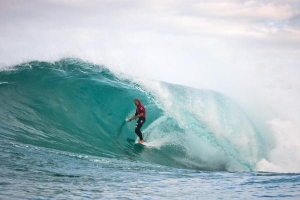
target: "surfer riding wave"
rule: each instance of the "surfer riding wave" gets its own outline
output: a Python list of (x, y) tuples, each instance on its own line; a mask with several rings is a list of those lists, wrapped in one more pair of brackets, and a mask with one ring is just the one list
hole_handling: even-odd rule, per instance
[(133, 120), (138, 118), (138, 120), (136, 124), (135, 131), (135, 132), (139, 138), (139, 143), (144, 143), (144, 142), (141, 130), (140, 130), (144, 123), (145, 123), (146, 119), (146, 111), (144, 107), (141, 103), (139, 99), (135, 99), (134, 102), (137, 107), (136, 111), (135, 116), (134, 116), (127, 120), (127, 122), (129, 122)]

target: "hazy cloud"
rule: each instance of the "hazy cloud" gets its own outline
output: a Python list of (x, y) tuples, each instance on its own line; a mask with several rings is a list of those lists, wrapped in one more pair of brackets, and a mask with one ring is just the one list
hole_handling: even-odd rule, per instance
[[(230, 0), (223, 1), (217, 0), (158, 1), (122, 0), (76, 0), (72, 1), (64, 0), (34, 0), (28, 1), (22, 0), (0, 1), (0, 64), (5, 65), (32, 59), (41, 59), (50, 60), (64, 56), (88, 57), (87, 59), (106, 64), (114, 62), (121, 70), (135, 74), (138, 68), (143, 68), (142, 76), (155, 77), (163, 80), (201, 87), (208, 87), (213, 88), (220, 87), (220, 81), (232, 82), (228, 79), (225, 79), (223, 75), (233, 70), (240, 70), (238, 79), (246, 80), (253, 68), (257, 68), (268, 64), (272, 66), (282, 65), (292, 67), (299, 65), (300, 43), (299, 16), (300, 8), (299, 2), (290, 0), (283, 1), (277, 0), (252, 1)], [(176, 72), (169, 76), (170, 71)], [(199, 80), (200, 75), (205, 75)], [(163, 69), (165, 73), (160, 73)]]

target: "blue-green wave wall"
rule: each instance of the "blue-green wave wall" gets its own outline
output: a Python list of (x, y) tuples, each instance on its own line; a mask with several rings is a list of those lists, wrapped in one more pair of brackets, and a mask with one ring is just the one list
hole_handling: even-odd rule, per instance
[[(248, 116), (232, 101), (223, 95), (213, 91), (199, 90), (187, 87), (160, 82), (159, 87), (168, 97), (161, 97), (159, 92), (152, 88), (148, 88), (147, 85), (131, 79), (121, 79), (103, 66), (96, 65), (76, 59), (63, 59), (53, 63), (34, 61), (15, 66), (10, 70), (0, 72), (0, 137), (4, 140), (12, 141), (70, 152), (122, 159), (137, 160), (143, 160), (174, 167), (190, 168), (204, 170), (252, 170), (255, 165), (265, 154), (266, 150), (259, 132)], [(147, 109), (147, 121), (142, 129), (146, 140), (150, 146), (146, 147), (135, 145), (134, 122), (126, 124), (125, 119), (133, 115), (136, 107), (133, 102), (134, 98), (139, 98)]]

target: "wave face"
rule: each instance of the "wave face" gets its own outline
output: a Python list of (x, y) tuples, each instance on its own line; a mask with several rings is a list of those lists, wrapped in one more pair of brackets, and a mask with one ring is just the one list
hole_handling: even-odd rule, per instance
[[(214, 91), (202, 90), (160, 82), (120, 78), (103, 66), (94, 65), (77, 59), (63, 59), (54, 63), (34, 61), (16, 66), (11, 70), (0, 72), (0, 121), (0, 137), (5, 140), (10, 140), (26, 144), (77, 153), (131, 160), (141, 160), (174, 167), (213, 171), (215, 170), (252, 171), (259, 160), (266, 157), (267, 148), (257, 129), (246, 114), (232, 101), (223, 95)], [(125, 119), (133, 115), (136, 108), (132, 100), (138, 97), (147, 109), (147, 120), (142, 129), (145, 140), (149, 143), (147, 147), (134, 145), (136, 137), (134, 132), (135, 122), (126, 123)]]

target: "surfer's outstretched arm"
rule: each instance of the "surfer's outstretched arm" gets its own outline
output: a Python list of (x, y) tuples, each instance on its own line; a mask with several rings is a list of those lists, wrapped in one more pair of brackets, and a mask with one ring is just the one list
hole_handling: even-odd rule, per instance
[(129, 122), (133, 120), (138, 118), (143, 117), (143, 113), (136, 115), (125, 121)]

